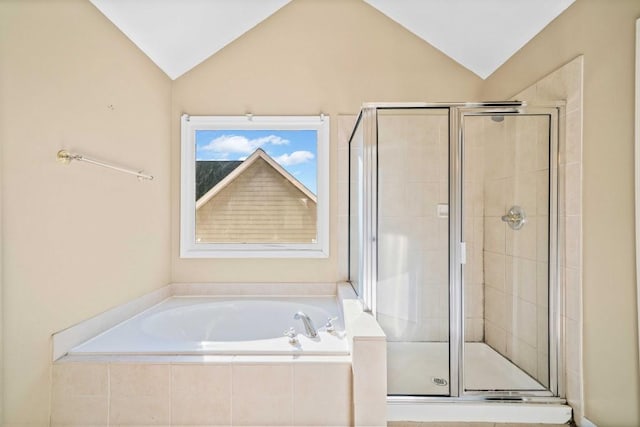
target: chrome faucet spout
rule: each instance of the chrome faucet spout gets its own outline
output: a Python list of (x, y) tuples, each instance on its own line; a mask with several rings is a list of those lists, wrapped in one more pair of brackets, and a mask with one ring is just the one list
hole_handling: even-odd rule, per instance
[(294, 320), (302, 320), (305, 329), (306, 335), (311, 338), (315, 338), (318, 334), (316, 329), (314, 326), (312, 321), (308, 315), (301, 311), (294, 314)]

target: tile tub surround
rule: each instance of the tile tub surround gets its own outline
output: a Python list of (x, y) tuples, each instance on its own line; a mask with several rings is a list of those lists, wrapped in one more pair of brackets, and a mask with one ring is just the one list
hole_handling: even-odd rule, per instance
[(108, 361), (104, 358), (95, 358), (82, 361), (73, 358), (54, 364), (53, 375), (51, 426), (170, 425), (268, 425), (343, 426), (352, 425), (352, 383), (350, 357), (316, 358), (272, 357), (258, 358), (220, 356), (216, 357), (188, 357), (171, 360), (124, 358), (119, 361)]
[[(386, 425), (386, 343), (384, 334), (371, 315), (363, 312), (348, 284), (333, 285), (333, 290), (343, 302), (346, 328), (352, 354), (343, 356), (244, 356), (240, 355), (190, 356), (74, 355), (61, 357), (53, 366), (51, 426), (163, 425), (270, 425), (341, 426), (356, 425), (367, 426)], [(199, 295), (202, 290), (202, 284), (190, 289)], [(323, 285), (317, 289), (329, 289)]]

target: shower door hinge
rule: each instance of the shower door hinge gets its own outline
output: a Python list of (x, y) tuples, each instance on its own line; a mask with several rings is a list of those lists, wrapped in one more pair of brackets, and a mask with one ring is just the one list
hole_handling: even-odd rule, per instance
[(462, 264), (466, 264), (466, 242), (460, 242), (460, 263)]

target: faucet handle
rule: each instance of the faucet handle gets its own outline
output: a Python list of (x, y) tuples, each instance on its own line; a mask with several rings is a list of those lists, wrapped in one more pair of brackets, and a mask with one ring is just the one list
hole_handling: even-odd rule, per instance
[(335, 332), (335, 326), (333, 322), (334, 322), (339, 318), (335, 317), (329, 317), (325, 326), (326, 331), (330, 333)]
[(284, 331), (283, 334), (285, 336), (289, 338), (289, 343), (292, 344), (296, 344), (298, 340), (297, 339), (297, 334), (296, 330), (292, 327), (288, 328), (290, 329)]

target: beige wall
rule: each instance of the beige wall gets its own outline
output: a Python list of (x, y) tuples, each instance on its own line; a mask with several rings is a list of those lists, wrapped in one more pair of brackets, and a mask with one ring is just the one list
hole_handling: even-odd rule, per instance
[[(58, 0), (54, 1), (0, 1), (0, 131), (2, 154), (3, 254), (4, 316), (4, 425), (48, 426), (51, 370), (50, 334), (166, 284), (169, 278), (169, 141), (170, 80), (141, 52), (86, 0)], [(135, 168), (143, 168), (156, 177), (152, 182), (138, 182), (134, 177), (87, 164), (77, 163), (66, 166), (56, 163), (55, 154), (62, 147)]]
[[(481, 80), (436, 50), (360, 0), (321, 1), (311, 0), (296, 0), (190, 72), (174, 82), (172, 110), (172, 243), (171, 247), (172, 277), (173, 281), (331, 281), (345, 278), (338, 277), (337, 238), (331, 238), (330, 258), (322, 260), (208, 260), (179, 258), (179, 192), (180, 114), (244, 114), (248, 112), (258, 115), (309, 114), (329, 113), (334, 118), (341, 113), (357, 113), (362, 102), (377, 101), (465, 100), (478, 98)], [(331, 237), (337, 234), (337, 137), (337, 120), (332, 120), (330, 164), (331, 197), (330, 218)]]
[(640, 15), (640, 3), (636, 0), (579, 0), (487, 80), (484, 86), (483, 98), (502, 99), (509, 97), (580, 54), (584, 54), (584, 84), (583, 219), (584, 375), (585, 416), (598, 425), (613, 426), (640, 426), (640, 402), (634, 256), (633, 165), (635, 21)]

